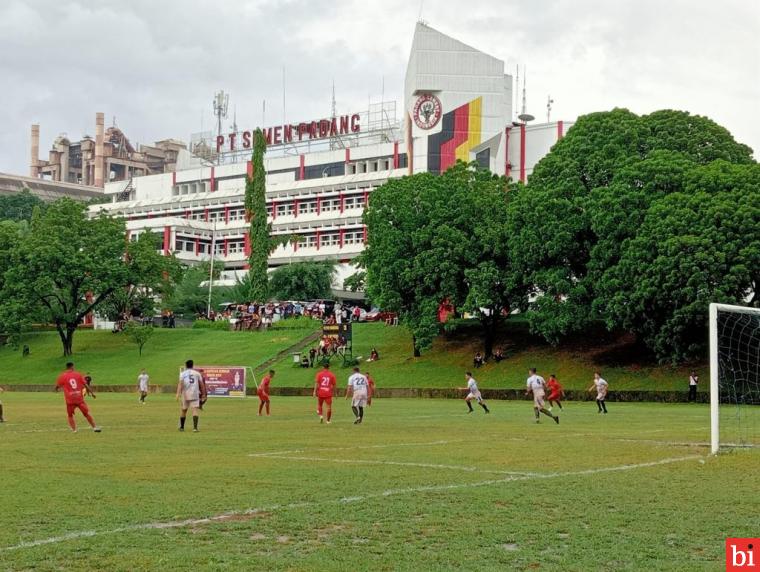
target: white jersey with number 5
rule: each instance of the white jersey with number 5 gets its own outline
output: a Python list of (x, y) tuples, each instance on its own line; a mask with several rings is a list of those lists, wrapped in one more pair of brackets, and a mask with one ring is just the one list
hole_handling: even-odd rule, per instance
[(180, 380), (182, 384), (183, 398), (187, 401), (195, 401), (200, 399), (200, 385), (202, 378), (199, 372), (193, 369), (184, 369), (180, 375)]

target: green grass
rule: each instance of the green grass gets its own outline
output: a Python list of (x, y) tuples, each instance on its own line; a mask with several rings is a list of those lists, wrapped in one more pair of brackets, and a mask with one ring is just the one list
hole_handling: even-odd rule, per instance
[[(103, 394), (90, 403), (95, 419), (105, 428), (102, 434), (68, 432), (60, 394), (4, 393), (7, 423), (0, 425), (0, 480), (3, 500), (0, 515), (0, 569), (45, 571), (230, 570), (680, 570), (723, 570), (725, 537), (756, 536), (760, 501), (757, 491), (758, 450), (739, 450), (712, 458), (702, 446), (682, 444), (708, 440), (708, 407), (700, 405), (611, 404), (609, 416), (597, 415), (593, 403), (568, 403), (560, 424), (533, 424), (530, 402), (491, 402), (492, 415), (468, 414), (461, 400), (377, 400), (368, 411), (364, 425), (353, 426), (347, 402), (337, 400), (333, 425), (319, 425), (308, 398), (274, 398), (272, 418), (255, 417), (256, 400), (211, 400), (203, 414), (200, 434), (176, 432), (176, 405), (169, 395), (150, 395), (147, 406), (138, 406), (135, 395)], [(55, 537), (59, 539), (46, 544), (17, 546)], [(676, 463), (629, 467), (678, 458)], [(151, 523), (172, 523), (171, 527), (139, 527)]]
[[(264, 332), (234, 332), (194, 329), (166, 329), (158, 328), (144, 347), (142, 357), (138, 353), (137, 346), (122, 334), (114, 334), (109, 331), (80, 331), (75, 334), (73, 360), (78, 370), (91, 373), (95, 385), (134, 384), (141, 368), (146, 368), (151, 377), (151, 384), (176, 384), (178, 368), (189, 358), (199, 365), (237, 365), (254, 367), (307, 336), (317, 324), (304, 323), (300, 329), (274, 329)], [(56, 375), (62, 370), (67, 359), (63, 357), (60, 340), (56, 332), (40, 332), (25, 336), (21, 343), (29, 345), (31, 354), (23, 358), (22, 353), (7, 346), (0, 348), (0, 382), (4, 385), (35, 384), (54, 384)]]
[[(591, 383), (595, 369), (600, 369), (613, 390), (672, 390), (687, 391), (689, 370), (696, 368), (704, 381), (700, 390), (707, 390), (708, 368), (703, 364), (675, 367), (659, 365), (626, 342), (603, 332), (592, 333), (588, 338), (564, 343), (558, 347), (552, 347), (528, 334), (525, 322), (512, 320), (506, 327), (497, 345), (505, 347), (507, 359), (497, 364), (493, 360), (473, 373), (482, 388), (523, 388), (529, 367), (534, 367), (547, 378), (553, 372), (567, 389), (586, 389)], [(372, 347), (376, 347), (381, 357), (376, 363), (361, 363), (362, 370), (368, 370), (381, 387), (441, 387), (464, 386), (464, 372), (472, 367), (473, 355), (483, 347), (476, 328), (464, 327), (459, 331), (438, 338), (431, 349), (418, 358), (412, 357), (411, 337), (403, 327), (391, 327), (378, 323), (360, 323), (353, 326), (354, 355), (367, 359)], [(313, 384), (314, 371), (294, 367), (289, 356), (276, 365), (276, 384), (285, 387), (301, 387)], [(348, 377), (350, 370), (344, 370), (338, 365), (335, 369), (339, 376)], [(341, 364), (340, 358), (336, 358), (335, 364)]]

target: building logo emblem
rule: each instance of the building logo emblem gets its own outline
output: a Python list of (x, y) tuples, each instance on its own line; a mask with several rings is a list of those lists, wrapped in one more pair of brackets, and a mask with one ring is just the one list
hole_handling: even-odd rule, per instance
[(434, 94), (424, 94), (419, 97), (415, 103), (413, 111), (413, 118), (415, 123), (419, 128), (427, 130), (431, 129), (436, 126), (440, 119), (442, 114), (442, 108), (440, 100)]

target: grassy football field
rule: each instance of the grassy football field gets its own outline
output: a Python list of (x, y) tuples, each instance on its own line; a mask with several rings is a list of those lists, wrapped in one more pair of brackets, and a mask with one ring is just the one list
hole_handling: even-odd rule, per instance
[(363, 424), (355, 427), (348, 403), (337, 398), (332, 425), (319, 425), (311, 398), (273, 398), (273, 417), (256, 417), (256, 400), (211, 400), (202, 416), (200, 433), (177, 432), (177, 407), (170, 395), (151, 395), (144, 407), (130, 394), (103, 394), (88, 403), (103, 433), (91, 433), (81, 417), (79, 434), (68, 431), (61, 394), (3, 393), (7, 422), (0, 427), (0, 570), (419, 570), (723, 570), (724, 538), (755, 536), (760, 522), (759, 449), (742, 449), (710, 458), (703, 444), (710, 436), (707, 406), (609, 403), (609, 416), (597, 415), (594, 403), (568, 403), (559, 426), (547, 419), (535, 426), (530, 402), (491, 402), (491, 416), (478, 409), (469, 416), (461, 400), (375, 400)]

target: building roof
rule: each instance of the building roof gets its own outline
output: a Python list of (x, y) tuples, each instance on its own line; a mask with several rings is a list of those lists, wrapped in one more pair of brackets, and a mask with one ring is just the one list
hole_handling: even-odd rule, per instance
[(29, 190), (31, 194), (46, 202), (52, 202), (64, 197), (83, 202), (104, 196), (103, 190), (96, 187), (61, 182), (4, 173), (0, 173), (0, 195), (8, 195), (21, 192), (25, 189)]

